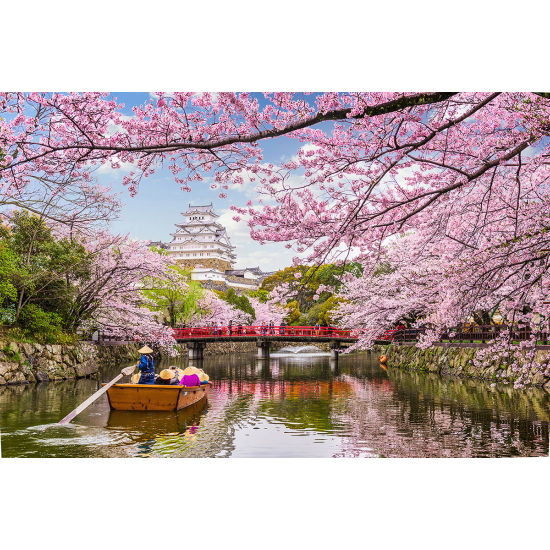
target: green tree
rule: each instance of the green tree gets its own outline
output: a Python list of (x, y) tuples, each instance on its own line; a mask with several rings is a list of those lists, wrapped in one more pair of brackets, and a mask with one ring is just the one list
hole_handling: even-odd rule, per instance
[(156, 279), (149, 281), (150, 287), (142, 291), (145, 297), (149, 299), (149, 309), (162, 313), (166, 323), (173, 328), (182, 323), (187, 324), (193, 316), (201, 312), (200, 302), (205, 292), (199, 282), (191, 280), (191, 271), (183, 269), (179, 266), (171, 266), (166, 279)]
[[(340, 278), (346, 273), (350, 273), (357, 277), (363, 273), (363, 267), (357, 262), (352, 262), (341, 267), (334, 264), (326, 264), (319, 266), (313, 266), (301, 265), (288, 267), (273, 274), (263, 280), (260, 290), (269, 292), (284, 283), (288, 283), (293, 295), (289, 300), (297, 301), (300, 311), (307, 313), (316, 305), (325, 301), (338, 291), (342, 283)], [(328, 287), (316, 298), (318, 290), (321, 285)]]
[(17, 257), (4, 243), (0, 241), (0, 322), (13, 323), (15, 319), (15, 304), (17, 300), (17, 290), (12, 281), (16, 275), (18, 270), (17, 265)]
[(301, 314), (298, 301), (295, 300), (288, 303), (285, 307), (288, 311), (287, 320), (288, 324), (292, 325), (295, 324), (301, 324), (298, 322), (301, 318)]
[(252, 320), (256, 320), (255, 311), (250, 302), (248, 298), (245, 294), (238, 296), (235, 291), (231, 286), (226, 293), (220, 291), (216, 291), (216, 294), (221, 298), (226, 301), (233, 306), (241, 310), (246, 313), (251, 315)]
[(24, 211), (17, 211), (12, 215), (10, 228), (4, 227), (0, 235), (2, 245), (11, 251), (18, 269), (11, 271), (10, 283), (16, 288), (15, 320), (16, 324), (24, 307), (29, 304), (33, 304), (46, 312), (56, 313), (60, 317), (63, 328), (74, 332), (79, 320), (75, 317), (74, 299), (77, 289), (76, 285), (89, 277), (94, 262), (80, 241), (63, 238), (56, 239), (42, 218)]

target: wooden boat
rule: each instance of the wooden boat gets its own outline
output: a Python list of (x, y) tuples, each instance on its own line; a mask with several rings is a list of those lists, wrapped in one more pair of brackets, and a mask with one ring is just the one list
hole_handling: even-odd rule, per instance
[(196, 403), (206, 398), (206, 390), (209, 384), (191, 387), (187, 387), (176, 385), (114, 384), (107, 391), (110, 408), (114, 410), (137, 411), (169, 411), (180, 410)]

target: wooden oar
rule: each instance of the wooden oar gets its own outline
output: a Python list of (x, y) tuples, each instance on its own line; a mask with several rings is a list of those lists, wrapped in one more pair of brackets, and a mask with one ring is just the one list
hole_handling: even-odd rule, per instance
[(57, 425), (61, 425), (65, 424), (69, 422), (77, 415), (85, 409), (101, 395), (106, 392), (109, 388), (124, 376), (127, 376), (133, 373), (135, 366), (131, 366), (123, 369), (117, 377), (97, 391), (78, 407), (61, 420)]

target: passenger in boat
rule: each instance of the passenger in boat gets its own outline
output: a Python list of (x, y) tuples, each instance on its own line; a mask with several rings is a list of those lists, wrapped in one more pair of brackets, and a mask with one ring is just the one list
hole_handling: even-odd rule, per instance
[(179, 383), (178, 372), (175, 367), (170, 367), (169, 369), (165, 369), (161, 371), (159, 375), (155, 380), (154, 384), (159, 385), (174, 385)]
[(142, 354), (140, 361), (136, 366), (140, 369), (141, 372), (138, 384), (154, 384), (155, 380), (154, 361), (152, 356), (153, 350), (147, 346), (145, 346), (138, 351)]
[(183, 376), (178, 384), (188, 387), (200, 386), (200, 379), (198, 374), (198, 370), (194, 367), (187, 367), (183, 372)]
[(209, 382), (209, 376), (201, 369), (197, 369), (200, 371), (196, 374), (198, 374), (200, 382), (200, 385), (207, 385)]

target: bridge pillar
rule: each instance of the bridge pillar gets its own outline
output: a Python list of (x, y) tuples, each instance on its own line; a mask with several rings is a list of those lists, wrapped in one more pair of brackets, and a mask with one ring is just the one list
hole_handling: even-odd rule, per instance
[(331, 360), (337, 361), (339, 356), (340, 341), (331, 341), (330, 344)]
[(270, 355), (270, 342), (268, 341), (257, 341), (258, 353), (258, 357), (264, 359), (269, 359)]
[(188, 358), (191, 360), (200, 359), (204, 359), (204, 349), (207, 345), (203, 342), (189, 341), (191, 342), (187, 342), (188, 354)]

